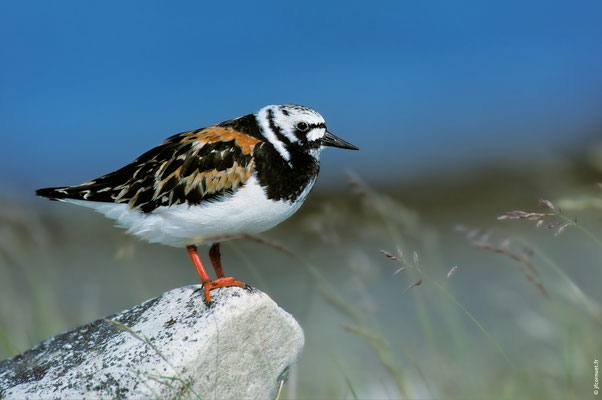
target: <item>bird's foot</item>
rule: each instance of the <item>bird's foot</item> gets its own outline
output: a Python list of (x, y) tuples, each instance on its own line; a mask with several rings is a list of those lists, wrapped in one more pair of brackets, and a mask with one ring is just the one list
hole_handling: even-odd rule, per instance
[(203, 289), (205, 301), (206, 305), (210, 305), (211, 303), (210, 291), (218, 288), (229, 287), (240, 287), (246, 289), (249, 287), (244, 282), (236, 280), (232, 277), (222, 277), (215, 280), (203, 283)]

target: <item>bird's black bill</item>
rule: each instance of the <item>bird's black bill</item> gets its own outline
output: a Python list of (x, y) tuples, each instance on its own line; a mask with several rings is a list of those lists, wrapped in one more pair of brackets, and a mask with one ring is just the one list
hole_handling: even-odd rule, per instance
[(326, 133), (321, 139), (321, 144), (324, 146), (329, 146), (347, 149), (355, 150), (359, 150), (359, 148), (344, 140), (336, 136), (327, 130)]

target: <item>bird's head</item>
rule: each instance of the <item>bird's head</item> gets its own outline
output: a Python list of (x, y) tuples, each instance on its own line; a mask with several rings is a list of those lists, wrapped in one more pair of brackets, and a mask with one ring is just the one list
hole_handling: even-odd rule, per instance
[(327, 146), (358, 150), (356, 146), (336, 136), (327, 130), (324, 118), (316, 111), (308, 107), (297, 105), (269, 105), (259, 110), (255, 115), (265, 137), (285, 159), (289, 154), (289, 150), (298, 149), (309, 152), (317, 157), (322, 149)]

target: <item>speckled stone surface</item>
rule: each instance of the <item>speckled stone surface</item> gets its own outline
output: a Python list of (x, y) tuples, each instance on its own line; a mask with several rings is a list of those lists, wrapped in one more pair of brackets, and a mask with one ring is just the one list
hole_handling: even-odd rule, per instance
[[(187, 286), (172, 290), (123, 312), (58, 335), (13, 358), (0, 362), (0, 399), (123, 398), (145, 398), (262, 399), (273, 399), (282, 380), (303, 349), (304, 337), (301, 328), (291, 315), (282, 310), (265, 294), (256, 290), (233, 288), (220, 289), (212, 292), (213, 304), (209, 309), (204, 303), (200, 286)], [(117, 323), (129, 327), (132, 331), (119, 327)]]

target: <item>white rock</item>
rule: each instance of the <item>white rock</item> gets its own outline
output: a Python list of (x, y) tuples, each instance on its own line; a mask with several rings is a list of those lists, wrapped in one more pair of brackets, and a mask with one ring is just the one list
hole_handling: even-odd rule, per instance
[[(209, 308), (204, 305), (201, 286), (188, 286), (172, 290), (123, 312), (56, 336), (13, 358), (0, 362), (0, 398), (54, 399), (75, 398), (135, 398), (272, 399), (276, 396), (279, 385), (302, 350), (304, 343), (303, 331), (292, 316), (281, 309), (263, 292), (234, 288), (217, 289), (212, 292), (213, 305)], [(112, 320), (129, 327), (131, 332), (108, 321)]]

